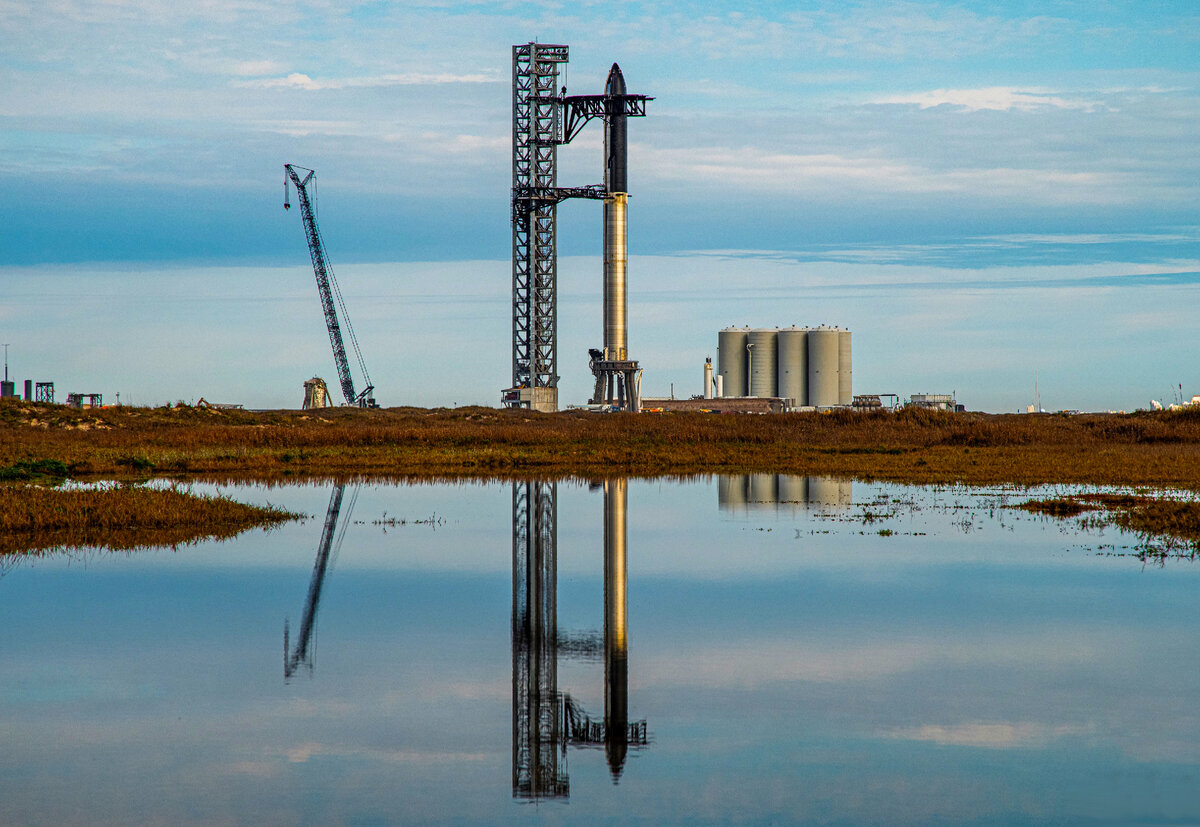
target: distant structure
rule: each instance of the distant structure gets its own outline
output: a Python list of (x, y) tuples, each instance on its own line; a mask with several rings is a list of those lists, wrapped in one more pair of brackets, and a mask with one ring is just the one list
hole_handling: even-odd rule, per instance
[(921, 409), (945, 411), (954, 411), (962, 409), (957, 403), (954, 394), (937, 394), (921, 393), (911, 395), (907, 406)]
[(67, 402), (67, 406), (78, 408), (95, 408), (102, 407), (103, 403), (103, 397), (101, 393), (68, 393)]
[[(512, 385), (501, 392), (504, 406), (547, 411), (558, 410), (557, 310), (557, 204), (572, 197), (606, 201), (605, 346), (600, 359), (593, 357), (590, 365), (597, 374), (597, 395), (611, 396), (609, 388), (630, 398), (626, 385), (634, 385), (632, 364), (624, 352), (624, 295), (624, 134), (625, 118), (644, 116), (647, 96), (626, 94), (619, 68), (614, 63), (605, 95), (567, 97), (559, 82), (559, 66), (568, 62), (569, 47), (565, 45), (530, 43), (512, 46)], [(560, 188), (557, 179), (557, 149), (571, 141), (591, 119), (603, 117), (606, 127), (606, 184)]]
[(304, 398), (302, 409), (311, 409), (328, 407), (332, 406), (327, 386), (324, 380), (318, 377), (314, 377), (304, 382)]
[[(243, 404), (239, 403), (228, 403), (210, 402), (202, 396), (197, 402), (195, 407), (200, 408), (204, 408), (218, 410), (239, 410), (243, 409)], [(119, 406), (119, 393), (117, 403)]]
[[(284, 198), (284, 210), (290, 209), (289, 182), (295, 187), (308, 246), (342, 391), (346, 405), (376, 409), (378, 405), (373, 396), (374, 387), (368, 372), (336, 278), (326, 256), (323, 241), (316, 223), (315, 213), (308, 189), (316, 171), (285, 163)], [(350, 341), (366, 386), (362, 391), (356, 393), (342, 334), (343, 325)], [(302, 179), (299, 172), (307, 173)]]
[(35, 385), (35, 401), (49, 403), (54, 403), (55, 399), (55, 387), (53, 382), (37, 382)]
[(4, 378), (0, 386), (0, 398), (10, 398), (15, 396), (15, 390), (14, 383), (9, 380), (8, 369), (8, 350), (9, 344), (5, 343), (2, 345), (4, 348)]
[(718, 332), (718, 371), (713, 383), (719, 384), (721, 397), (781, 398), (786, 408), (827, 408), (853, 405), (852, 380), (851, 335), (850, 330), (833, 327), (801, 328), (793, 326), (788, 328), (726, 328)]

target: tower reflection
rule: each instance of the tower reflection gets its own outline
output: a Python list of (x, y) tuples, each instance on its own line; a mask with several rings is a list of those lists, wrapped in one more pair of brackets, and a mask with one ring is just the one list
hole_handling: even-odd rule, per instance
[(557, 689), (557, 663), (556, 544), (557, 538), (556, 483), (530, 482), (513, 484), (513, 606), (512, 611), (513, 797), (528, 799), (563, 797), (569, 796), (569, 781), (566, 768), (566, 746), (562, 736), (562, 702)]
[[(553, 483), (515, 483), (513, 487), (513, 601), (512, 624), (513, 675), (513, 797), (519, 799), (568, 798), (569, 782), (566, 763), (567, 747), (603, 748), (614, 784), (622, 774), (629, 750), (649, 745), (646, 720), (628, 721), (628, 661), (626, 543), (627, 481), (617, 480), (604, 483), (604, 718), (594, 721), (569, 694), (557, 691), (557, 667), (559, 652), (556, 594), (557, 486)], [(563, 647), (579, 654), (579, 646)]]

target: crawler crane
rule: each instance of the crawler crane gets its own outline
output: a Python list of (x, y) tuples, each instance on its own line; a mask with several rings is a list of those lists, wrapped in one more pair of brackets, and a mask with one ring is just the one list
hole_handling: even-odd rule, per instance
[[(367, 371), (335, 277), (326, 257), (307, 186), (316, 174), (313, 170), (285, 164), (284, 209), (290, 209), (289, 180), (297, 192), (304, 227), (343, 395), (347, 406), (374, 408), (379, 407), (372, 395), (374, 388)], [(366, 385), (364, 389), (356, 395), (337, 313), (338, 306)], [(307, 173), (301, 180), (299, 172)]]

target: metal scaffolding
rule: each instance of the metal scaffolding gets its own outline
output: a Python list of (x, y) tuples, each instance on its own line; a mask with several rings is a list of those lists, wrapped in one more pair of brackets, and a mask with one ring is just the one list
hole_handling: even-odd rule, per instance
[(505, 406), (557, 411), (557, 250), (556, 223), (558, 202), (571, 198), (603, 200), (610, 195), (605, 184), (570, 187), (557, 186), (557, 148), (571, 141), (590, 120), (618, 114), (644, 117), (646, 96), (623, 95), (615, 111), (612, 95), (565, 97), (565, 88), (559, 88), (559, 65), (568, 62), (568, 46), (532, 43), (513, 46), (512, 222), (513, 234), (512, 275), (512, 386), (502, 393)]
[[(513, 46), (512, 226), (513, 230), (512, 290), (513, 298), (513, 354), (512, 391), (504, 396), (509, 406), (557, 410), (556, 200), (552, 195), (557, 185), (557, 148), (561, 135), (561, 107), (558, 92), (559, 64), (568, 61), (568, 46), (531, 43)], [(534, 389), (550, 389), (539, 393)]]

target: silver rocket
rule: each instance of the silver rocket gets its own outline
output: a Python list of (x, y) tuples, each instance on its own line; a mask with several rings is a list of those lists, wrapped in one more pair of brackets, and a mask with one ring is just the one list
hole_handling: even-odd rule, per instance
[(626, 85), (619, 66), (614, 62), (608, 75), (605, 91), (605, 187), (607, 193), (604, 204), (604, 360), (628, 360), (626, 278), (627, 256), (627, 119), (625, 105)]

